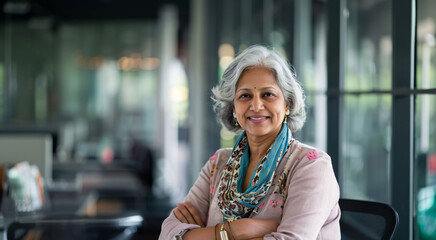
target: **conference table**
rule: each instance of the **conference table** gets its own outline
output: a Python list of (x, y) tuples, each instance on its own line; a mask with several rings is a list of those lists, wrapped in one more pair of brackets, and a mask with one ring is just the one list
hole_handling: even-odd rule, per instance
[[(130, 239), (139, 227), (143, 227), (144, 223), (145, 205), (144, 201), (145, 193), (139, 179), (131, 168), (122, 163), (115, 163), (105, 164), (93, 160), (92, 161), (53, 163), (53, 182), (45, 188), (46, 202), (41, 210), (32, 212), (20, 213), (15, 212), (4, 215), (4, 225), (7, 232), (7, 239), (120, 239)], [(4, 208), (13, 208), (13, 203), (8, 203), (9, 199), (4, 199)]]

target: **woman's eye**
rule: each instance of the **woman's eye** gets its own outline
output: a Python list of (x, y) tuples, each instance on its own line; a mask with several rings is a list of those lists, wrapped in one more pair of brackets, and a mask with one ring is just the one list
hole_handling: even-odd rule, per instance
[(239, 99), (249, 98), (251, 96), (248, 94), (241, 94), (239, 97)]
[(272, 93), (268, 92), (263, 94), (265, 95), (263, 96), (268, 97), (272, 97), (276, 96)]

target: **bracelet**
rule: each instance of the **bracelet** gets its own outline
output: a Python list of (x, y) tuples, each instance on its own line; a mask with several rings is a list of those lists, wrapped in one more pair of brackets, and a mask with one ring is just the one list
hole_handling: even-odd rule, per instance
[(235, 238), (231, 228), (230, 226), (230, 222), (234, 221), (234, 219), (232, 219), (232, 220), (227, 222), (229, 230), (230, 230), (231, 238), (232, 240), (236, 240), (236, 238)]
[(228, 237), (227, 231), (226, 231), (224, 227), (225, 223), (223, 223), (221, 227), (220, 234), (221, 240), (229, 240)]

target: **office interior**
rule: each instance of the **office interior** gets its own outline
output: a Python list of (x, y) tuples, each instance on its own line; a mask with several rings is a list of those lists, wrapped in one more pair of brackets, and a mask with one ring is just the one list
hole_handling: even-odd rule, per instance
[[(190, 0), (149, 1), (145, 0), (87, 0), (67, 1), (45, 0), (6, 0), (1, 2), (0, 37), (0, 159), (2, 179), (2, 206), (0, 222), (3, 239), (22, 238), (29, 234), (62, 234), (63, 229), (76, 230), (61, 239), (157, 239), (162, 221), (190, 189), (203, 165), (218, 148), (234, 146), (235, 135), (219, 124), (212, 108), (211, 88), (217, 84), (225, 68), (240, 51), (254, 44), (266, 45), (275, 49), (292, 64), (305, 91), (308, 118), (303, 129), (293, 134), (296, 139), (326, 151), (330, 154), (341, 191), (341, 198), (375, 201), (390, 204), (398, 213), (401, 219), (393, 239), (436, 239), (436, 50), (435, 43), (436, 1), (428, 0), (223, 0), (218, 1)], [(21, 201), (29, 192), (18, 176), (35, 172), (35, 165), (40, 172), (35, 188), (41, 192), (36, 201)], [(39, 219), (45, 215), (56, 215), (37, 229), (34, 225), (16, 226), (11, 224), (18, 219)], [(88, 227), (75, 223), (87, 220)]]

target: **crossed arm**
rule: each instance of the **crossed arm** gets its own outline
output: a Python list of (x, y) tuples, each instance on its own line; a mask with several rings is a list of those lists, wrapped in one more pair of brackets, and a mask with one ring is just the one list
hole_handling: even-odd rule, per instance
[[(268, 220), (247, 218), (243, 218), (224, 225), (224, 227), (229, 234), (233, 236), (233, 239), (262, 239), (264, 235), (276, 231), (279, 223), (273, 220)], [(178, 220), (184, 223), (195, 224), (200, 226), (200, 228), (189, 230), (183, 237), (184, 240), (197, 239), (219, 239), (219, 234), (215, 234), (215, 226), (206, 227), (201, 219), (200, 215), (195, 207), (190, 202), (185, 202), (177, 205), (177, 208), (174, 209), (174, 214)], [(223, 224), (219, 224), (218, 228), (220, 229)]]

